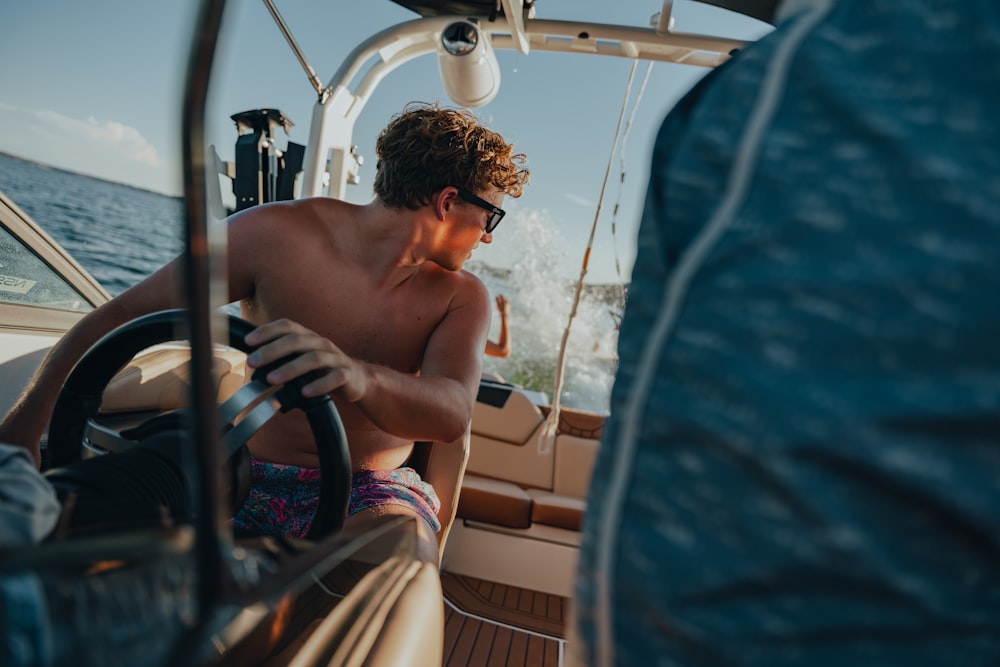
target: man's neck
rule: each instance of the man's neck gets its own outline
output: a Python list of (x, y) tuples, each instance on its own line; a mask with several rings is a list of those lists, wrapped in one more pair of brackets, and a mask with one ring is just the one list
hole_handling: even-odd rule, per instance
[(361, 258), (376, 283), (382, 286), (392, 287), (403, 283), (416, 274), (426, 259), (422, 243), (422, 235), (418, 218), (421, 213), (404, 207), (396, 208), (387, 206), (377, 199), (361, 207), (354, 231), (356, 256)]

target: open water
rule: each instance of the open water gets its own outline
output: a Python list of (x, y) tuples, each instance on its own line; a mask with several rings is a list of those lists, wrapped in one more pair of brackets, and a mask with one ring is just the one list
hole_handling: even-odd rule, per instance
[[(180, 199), (39, 165), (0, 153), (0, 189), (75, 257), (113, 296), (133, 285), (181, 251), (183, 206)], [(510, 326), (514, 352), (509, 359), (484, 358), (484, 369), (523, 386), (543, 392), (551, 398), (559, 347), (572, 304), (574, 285), (553, 279), (551, 267), (563, 261), (565, 251), (556, 240), (549, 240), (544, 221), (525, 214), (505, 221), (505, 228), (515, 230), (508, 238), (532, 240), (519, 250), (520, 259), (515, 267), (499, 269), (472, 260), (466, 267), (480, 277), (493, 295), (505, 294), (511, 302)], [(616, 362), (617, 333), (616, 322), (623, 306), (620, 286), (587, 286), (571, 329), (561, 403), (566, 406), (606, 413)], [(496, 341), (499, 319), (495, 314), (491, 336)]]

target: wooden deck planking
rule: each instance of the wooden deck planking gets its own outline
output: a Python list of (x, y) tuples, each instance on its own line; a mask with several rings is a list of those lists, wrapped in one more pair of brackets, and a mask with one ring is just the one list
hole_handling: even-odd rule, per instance
[(527, 641), (529, 637), (528, 633), (518, 632), (513, 632), (508, 652), (507, 667), (529, 667), (527, 661), (526, 653), (527, 649)]
[(565, 598), (448, 573), (442, 573), (442, 588), (449, 603), (446, 614), (444, 667), (558, 667), (560, 663), (560, 641), (564, 636), (564, 622), (568, 602)]
[(509, 653), (509, 648), (513, 634), (511, 628), (502, 627), (498, 627), (496, 633), (494, 644), (491, 648), (490, 657), (487, 663), (487, 667), (506, 667)]
[(498, 626), (491, 623), (481, 623), (477, 637), (470, 658), (469, 665), (488, 665), (490, 654), (493, 648)]
[(479, 579), (444, 572), (441, 576), (442, 587), (446, 598), (457, 607), (469, 614), (560, 639), (565, 637), (565, 622), (569, 602), (566, 598), (491, 582), (489, 586), (484, 586)]
[(444, 664), (450, 666), (462, 667), (474, 664), (470, 662), (471, 656), (481, 622), (477, 620), (459, 613), (454, 614), (461, 619), (453, 642), (448, 641), (449, 634), (446, 626), (445, 637), (445, 649), (444, 653), (446, 657)]

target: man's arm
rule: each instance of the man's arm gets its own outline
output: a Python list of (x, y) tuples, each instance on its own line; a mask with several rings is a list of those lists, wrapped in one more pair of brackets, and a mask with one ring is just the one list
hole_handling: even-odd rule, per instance
[(174, 260), (141, 282), (89, 313), (65, 334), (50, 351), (16, 403), (0, 424), (0, 442), (22, 446), (30, 452), (37, 467), (40, 463), (40, 439), (48, 423), (61, 387), (76, 363), (91, 346), (114, 328), (146, 313), (177, 307), (180, 303), (177, 285), (178, 260)]
[[(184, 307), (185, 302), (181, 293), (181, 274), (182, 258), (178, 257), (143, 280), (85, 316), (59, 340), (46, 357), (16, 403), (0, 423), (0, 442), (22, 446), (31, 453), (37, 466), (40, 461), (40, 439), (51, 417), (61, 387), (76, 363), (95, 342), (118, 326), (143, 315), (162, 310)], [(226, 220), (229, 249), (227, 260), (230, 302), (241, 300), (253, 294), (256, 282), (258, 254), (251, 249), (267, 246), (274, 227), (272, 221), (286, 209), (258, 206), (235, 215)]]
[(344, 400), (356, 404), (376, 427), (394, 436), (411, 440), (452, 441), (464, 435), (470, 421), (481, 374), (481, 359), (488, 328), (489, 312), (488, 293), (480, 281), (466, 273), (464, 282), (447, 313), (430, 337), (419, 376), (414, 376), (385, 367), (351, 358), (328, 339), (288, 320), (280, 320), (263, 325), (247, 336), (247, 344), (263, 346), (248, 358), (248, 365), (256, 368), (295, 353), (302, 355), (271, 373), (267, 378), (274, 383), (282, 383), (310, 371), (319, 371), (320, 377), (302, 388), (307, 397), (334, 392)]

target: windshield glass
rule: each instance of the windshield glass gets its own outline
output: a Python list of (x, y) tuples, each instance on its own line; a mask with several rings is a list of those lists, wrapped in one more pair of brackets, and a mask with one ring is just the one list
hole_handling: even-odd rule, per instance
[(6, 227), (0, 226), (0, 302), (23, 305), (42, 306), (56, 309), (82, 312), (91, 310), (91, 306), (83, 296), (63, 280), (61, 276), (45, 263), (34, 253), (23, 245)]

